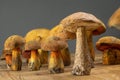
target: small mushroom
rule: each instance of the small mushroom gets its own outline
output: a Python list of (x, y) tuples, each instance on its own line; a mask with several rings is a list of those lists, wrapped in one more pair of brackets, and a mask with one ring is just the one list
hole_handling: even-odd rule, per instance
[(77, 37), (76, 44), (76, 48), (75, 57), (73, 69), (72, 74), (77, 75), (89, 75), (90, 73), (93, 62), (90, 56), (90, 52), (88, 47), (86, 31), (93, 31), (101, 27), (102, 26), (104, 26), (104, 24), (98, 19), (93, 15), (88, 13), (82, 12), (76, 12), (78, 13), (74, 13), (63, 19), (63, 20), (59, 23), (63, 25), (64, 29), (70, 32), (75, 33), (76, 33), (76, 39)]
[[(67, 40), (71, 39), (75, 39), (76, 37), (75, 33), (67, 32), (69, 31), (64, 30), (63, 26), (60, 24), (54, 27), (50, 30), (50, 36), (54, 36), (58, 37), (67, 41)], [(69, 66), (71, 63), (71, 58), (69, 48), (68, 47), (61, 50), (61, 54), (64, 64), (64, 66)]]
[(42, 40), (41, 45), (41, 49), (48, 51), (51, 51), (49, 58), (48, 64), (49, 63), (48, 65), (50, 73), (60, 73), (64, 72), (64, 66), (63, 61), (61, 57), (61, 49), (63, 49), (67, 47), (67, 43), (61, 39), (57, 37), (53, 36), (49, 36), (51, 37), (48, 37)]
[(96, 48), (101, 51), (103, 52), (103, 64), (118, 64), (119, 63), (120, 65), (120, 39), (117, 38), (112, 36), (107, 36), (100, 38), (96, 43)]
[[(35, 70), (39, 70), (41, 65), (41, 63), (39, 57), (38, 49), (42, 48), (40, 47), (40, 42), (37, 41), (36, 40), (30, 41), (25, 44), (25, 51), (24, 51), (24, 54), (27, 54), (28, 52), (30, 52), (30, 57), (28, 61), (28, 67), (30, 70), (35, 71)], [(26, 52), (27, 52), (27, 53)]]
[(118, 8), (112, 15), (108, 21), (109, 28), (110, 27), (114, 27), (120, 30), (120, 8)]
[[(31, 30), (25, 35), (25, 37), (26, 42), (33, 41), (31, 40), (36, 40), (40, 42), (41, 40), (47, 36), (48, 36), (49, 30), (45, 28), (39, 28)], [(48, 51), (43, 51), (45, 50), (38, 49), (40, 61), (41, 61), (41, 64), (45, 64), (48, 63)], [(29, 54), (23, 54), (25, 55), (29, 57)]]
[[(22, 47), (23, 47), (25, 42), (24, 38), (18, 35), (13, 35), (9, 37), (8, 37), (5, 42), (4, 45), (4, 50), (12, 51), (11, 52), (6, 54), (6, 61), (7, 63), (8, 61), (7, 65), (11, 66), (11, 69), (17, 71), (21, 70), (22, 62), (21, 57)], [(8, 64), (9, 62), (12, 64)], [(12, 54), (12, 59), (11, 57)]]

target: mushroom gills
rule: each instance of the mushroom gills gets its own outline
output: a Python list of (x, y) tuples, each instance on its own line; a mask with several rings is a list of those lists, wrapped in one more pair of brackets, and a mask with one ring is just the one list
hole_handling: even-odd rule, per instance
[(59, 51), (53, 51), (50, 53), (49, 62), (49, 67), (48, 65), (50, 73), (54, 73), (52, 74), (59, 73), (63, 73), (64, 71), (64, 66), (63, 61), (61, 57), (61, 52)]
[(38, 70), (40, 69), (41, 65), (40, 58), (39, 60), (39, 55), (37, 50), (31, 50), (31, 56), (28, 62), (28, 68), (33, 71)]

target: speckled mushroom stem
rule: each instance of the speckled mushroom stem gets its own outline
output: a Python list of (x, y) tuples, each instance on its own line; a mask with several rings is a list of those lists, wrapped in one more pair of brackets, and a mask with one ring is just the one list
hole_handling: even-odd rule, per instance
[(31, 56), (29, 60), (28, 65), (29, 69), (33, 71), (35, 70), (39, 70), (41, 65), (41, 62), (40, 62), (38, 50), (31, 50)]
[(76, 36), (77, 37), (76, 44), (76, 50), (74, 64), (72, 72), (73, 75), (78, 75), (82, 76), (85, 75), (89, 75), (91, 71), (91, 64), (89, 56), (89, 52), (87, 44), (87, 40), (86, 35), (85, 27), (80, 27), (77, 29)]
[(54, 73), (52, 74), (56, 73), (60, 73), (64, 72), (64, 66), (63, 61), (61, 57), (61, 52), (59, 51), (52, 51), (50, 54), (49, 61), (49, 65), (48, 66), (50, 73)]
[(64, 66), (69, 66), (71, 63), (71, 58), (69, 48), (68, 47), (61, 50), (61, 56), (63, 60)]
[(92, 32), (91, 31), (87, 31), (87, 41), (90, 52), (92, 60), (94, 61), (95, 59), (95, 54), (93, 45), (92, 36)]
[(11, 69), (15, 71), (20, 71), (22, 66), (21, 54), (21, 50), (18, 48), (14, 48), (12, 51), (12, 62)]

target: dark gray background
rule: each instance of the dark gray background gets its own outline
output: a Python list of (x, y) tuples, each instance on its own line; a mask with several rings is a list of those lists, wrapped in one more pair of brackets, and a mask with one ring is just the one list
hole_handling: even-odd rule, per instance
[[(110, 35), (120, 38), (120, 31), (116, 29), (112, 28), (108, 28), (107, 23), (107, 22), (109, 18), (115, 10), (119, 7), (120, 3), (120, 0), (13, 0), (0, 0), (0, 52), (2, 52), (4, 41), (5, 39), (11, 35), (16, 34), (24, 36), (26, 33), (32, 29), (36, 28), (40, 28), (42, 27), (51, 29), (51, 28), (59, 23), (59, 21), (68, 15), (73, 13), (75, 12), (82, 11), (94, 14), (97, 17), (103, 21), (107, 27), (107, 31), (103, 34), (102, 35), (93, 37), (94, 39), (94, 44), (100, 37)], [(71, 52), (74, 52), (75, 48), (75, 40), (71, 41), (69, 41), (69, 46), (71, 50)]]

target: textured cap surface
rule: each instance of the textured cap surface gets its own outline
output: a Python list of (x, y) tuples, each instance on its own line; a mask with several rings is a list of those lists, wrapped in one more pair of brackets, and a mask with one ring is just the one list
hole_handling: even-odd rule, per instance
[(42, 50), (51, 51), (57, 51), (67, 47), (68, 46), (66, 42), (65, 41), (60, 39), (60, 38), (53, 36), (49, 36), (51, 37), (48, 37), (43, 40), (42, 40), (41, 44), (41, 48)]
[(25, 37), (26, 42), (34, 40), (38, 40), (39, 41), (43, 38), (47, 36), (48, 36), (49, 30), (44, 28), (37, 28), (39, 29), (34, 29), (28, 32)]
[(112, 27), (116, 27), (114, 28), (120, 29), (120, 8), (118, 8), (112, 15), (109, 20), (108, 23), (109, 26)]
[(97, 49), (102, 51), (107, 49), (112, 48), (120, 49), (120, 39), (117, 38), (112, 36), (105, 36), (107, 37), (103, 37), (99, 39), (96, 43), (96, 47)]
[(26, 42), (25, 46), (25, 50), (33, 50), (40, 49), (41, 48), (40, 43), (41, 42), (35, 40), (33, 41)]
[(23, 46), (24, 46), (25, 42), (24, 38), (21, 36), (17, 35), (13, 35), (9, 37), (8, 37), (5, 42), (4, 45), (4, 50), (10, 50), (18, 47), (19, 48)]
[[(102, 31), (101, 30), (104, 30), (105, 26), (103, 22), (98, 19), (93, 15), (88, 13), (82, 12), (77, 12), (75, 13), (74, 13), (68, 16), (61, 21), (60, 24), (62, 24), (64, 28), (68, 31), (73, 32), (75, 33), (77, 30), (77, 28), (82, 27), (86, 27), (86, 30), (94, 31), (95, 29), (95, 32), (92, 32), (97, 35), (98, 34)], [(99, 33), (96, 32), (99, 31)], [(100, 29), (100, 32), (99, 30)]]
[(50, 34), (51, 36), (55, 36), (65, 40), (74, 39), (76, 38), (76, 34), (74, 33), (69, 32), (65, 30), (64, 29), (62, 25), (60, 24), (54, 27), (50, 30)]

